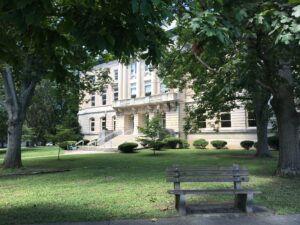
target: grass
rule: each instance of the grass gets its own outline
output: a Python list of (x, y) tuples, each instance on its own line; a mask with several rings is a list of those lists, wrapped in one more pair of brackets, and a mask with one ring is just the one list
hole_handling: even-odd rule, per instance
[[(29, 150), (23, 153), (24, 158), (23, 162), (25, 169), (31, 169), (67, 168), (72, 171), (62, 173), (28, 176), (6, 177), (0, 178), (0, 225), (74, 221), (94, 221), (127, 218), (143, 218), (164, 217), (177, 215), (174, 209), (174, 197), (166, 193), (168, 189), (172, 189), (172, 183), (165, 183), (165, 168), (173, 164), (210, 166), (215, 165), (230, 165), (237, 163), (248, 167), (251, 175), (248, 186), (262, 191), (264, 193), (255, 197), (255, 204), (263, 205), (279, 214), (300, 213), (300, 178), (282, 178), (273, 176), (277, 161), (276, 152), (272, 159), (257, 159), (253, 157), (253, 152), (249, 151), (217, 150), (170, 150), (157, 152), (158, 156), (154, 157), (152, 151), (144, 150), (135, 154), (99, 154), (77, 155), (63, 155), (60, 161), (56, 160), (56, 148), (46, 148), (36, 150)], [(201, 196), (201, 201), (218, 201), (223, 200), (221, 196)], [(214, 188), (219, 185), (225, 184), (206, 183), (202, 185), (208, 188)], [(54, 156), (38, 158), (25, 158), (28, 157), (53, 154)], [(0, 160), (4, 157), (0, 155)], [(0, 170), (0, 174), (5, 172)]]

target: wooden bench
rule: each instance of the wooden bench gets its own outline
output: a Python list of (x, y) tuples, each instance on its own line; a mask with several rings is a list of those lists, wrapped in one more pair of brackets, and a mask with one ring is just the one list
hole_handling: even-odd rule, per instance
[[(227, 195), (229, 194), (234, 195), (234, 206), (238, 208), (247, 213), (253, 212), (253, 195), (261, 192), (249, 189), (245, 189), (241, 187), (242, 182), (249, 182), (249, 174), (247, 168), (238, 165), (234, 165), (230, 167), (196, 167), (174, 166), (167, 169), (167, 182), (174, 182), (174, 190), (169, 190), (168, 193), (175, 195), (175, 208), (179, 211), (180, 215), (186, 215), (187, 211), (186, 200), (186, 195), (216, 194)], [(233, 182), (233, 189), (214, 189), (210, 190), (204, 189), (182, 189), (180, 184), (184, 182)]]

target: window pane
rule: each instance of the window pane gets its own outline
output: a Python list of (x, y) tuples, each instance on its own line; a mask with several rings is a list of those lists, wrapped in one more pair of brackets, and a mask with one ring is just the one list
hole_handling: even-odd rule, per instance
[(102, 105), (106, 105), (106, 94), (103, 94), (102, 97)]
[(118, 100), (118, 88), (116, 85), (113, 89), (114, 95), (114, 100)]
[(118, 79), (118, 70), (114, 70), (114, 80), (117, 81)]
[(135, 78), (136, 76), (136, 65), (137, 67), (136, 63), (132, 63), (130, 67), (131, 71), (131, 79)]
[(231, 114), (229, 113), (223, 113), (225, 114), (221, 114), (221, 127), (231, 127)]
[(95, 106), (95, 96), (91, 96), (91, 106)]
[(168, 90), (165, 84), (163, 83), (161, 83), (160, 86), (160, 93), (166, 93)]
[(206, 128), (206, 121), (200, 121), (198, 125), (199, 125), (199, 128)]
[(255, 113), (253, 112), (248, 112), (248, 127), (256, 127), (256, 120)]
[(147, 96), (151, 95), (151, 81), (145, 81), (145, 95)]

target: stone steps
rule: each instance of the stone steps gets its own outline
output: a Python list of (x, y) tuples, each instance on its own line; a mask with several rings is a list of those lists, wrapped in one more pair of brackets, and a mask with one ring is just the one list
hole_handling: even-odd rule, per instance
[[(138, 143), (135, 139), (139, 136), (137, 135), (120, 135), (118, 136), (117, 136), (103, 144), (99, 146), (78, 146), (80, 150), (95, 151), (113, 152), (117, 152), (118, 151), (117, 149), (119, 145), (125, 142), (133, 142)], [(140, 145), (139, 147), (141, 147)]]

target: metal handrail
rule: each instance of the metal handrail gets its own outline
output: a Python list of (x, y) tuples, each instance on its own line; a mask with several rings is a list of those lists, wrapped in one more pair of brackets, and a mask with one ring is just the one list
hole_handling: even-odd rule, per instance
[(84, 140), (81, 140), (77, 142), (76, 141), (75, 146), (77, 146), (82, 143), (83, 146), (84, 144)]
[(94, 144), (95, 144), (95, 147), (97, 145), (98, 141), (98, 139), (93, 139), (95, 140), (91, 140), (87, 145), (90, 146)]

